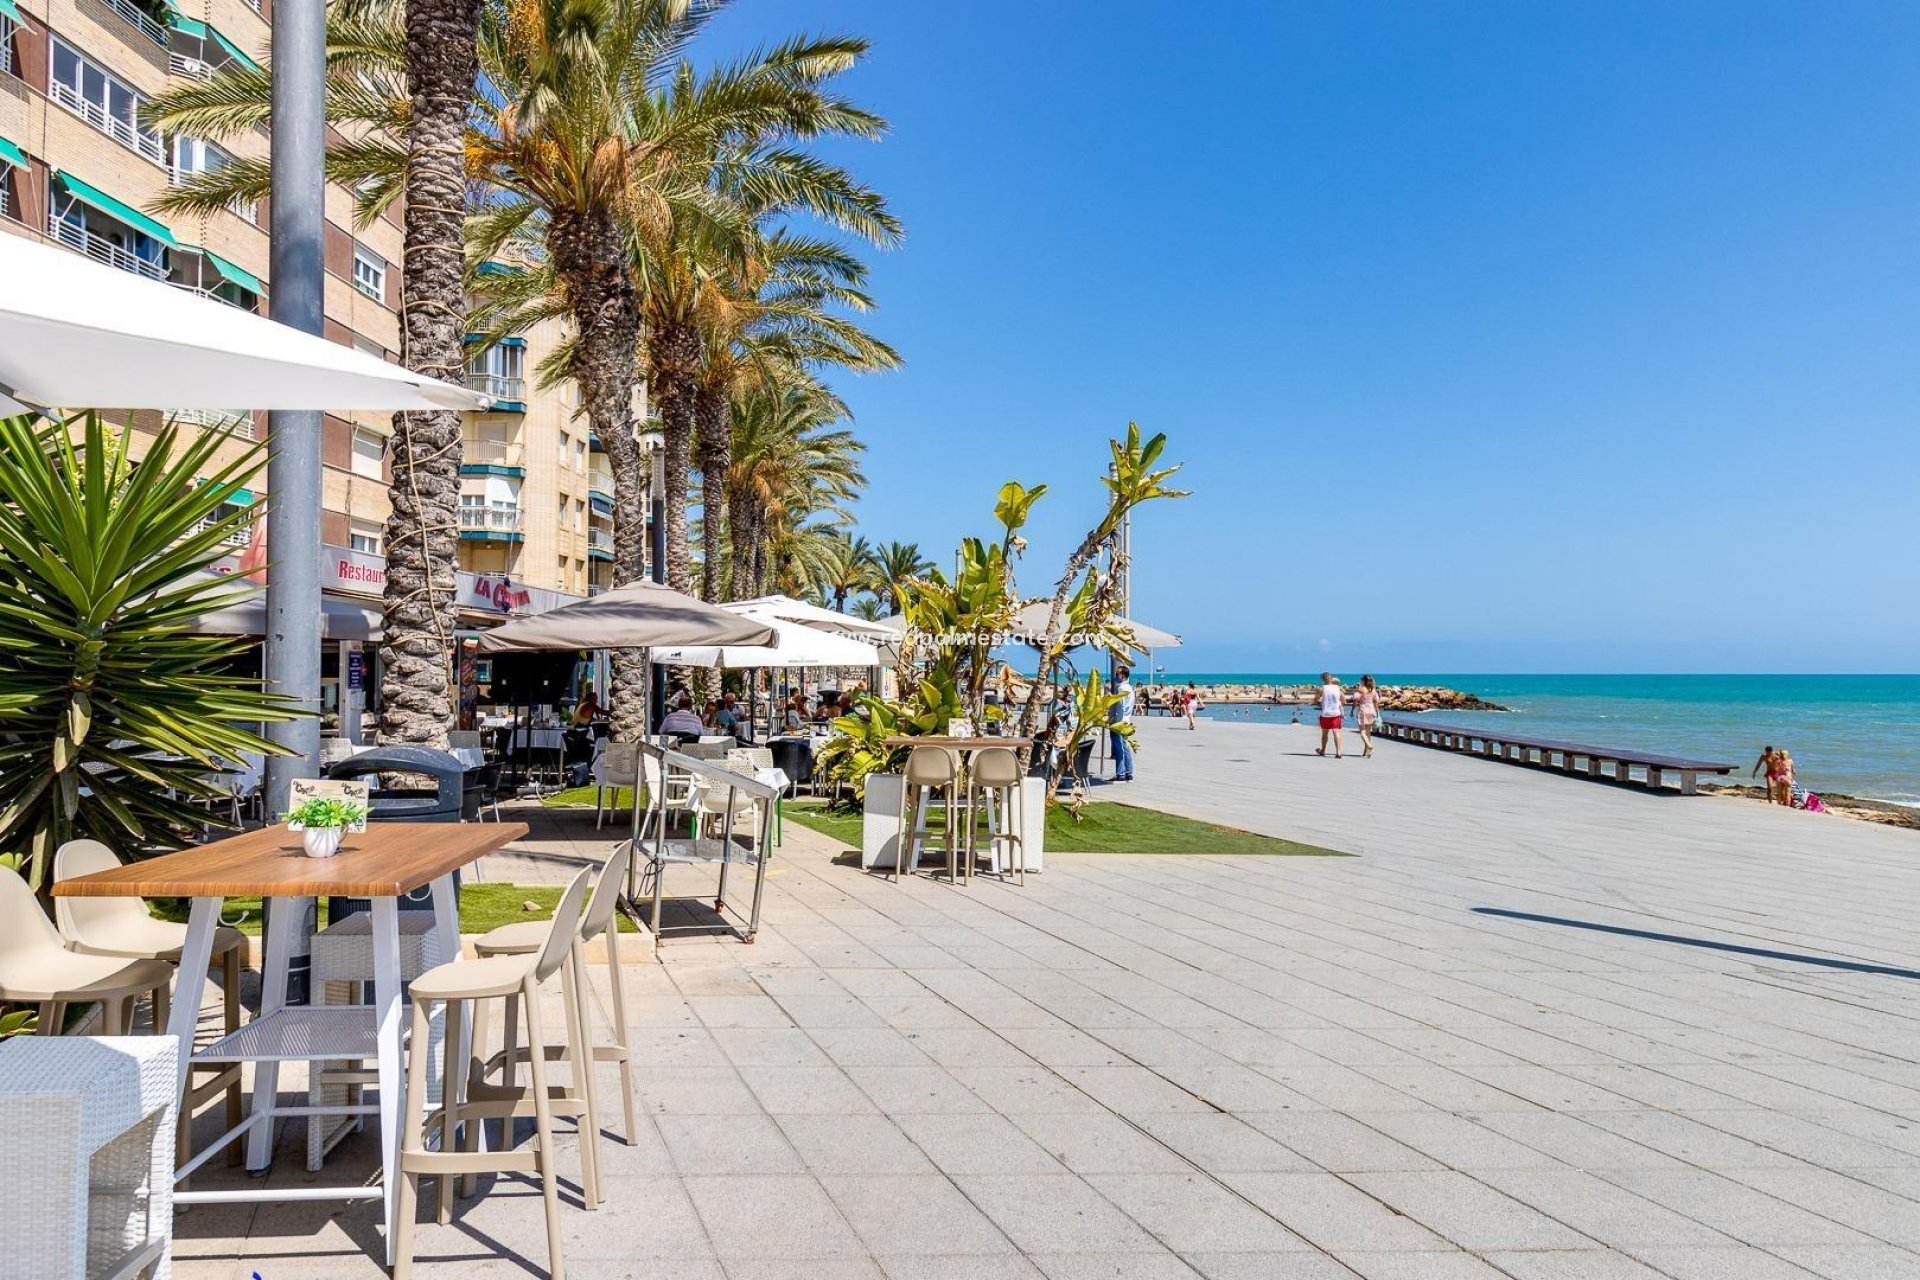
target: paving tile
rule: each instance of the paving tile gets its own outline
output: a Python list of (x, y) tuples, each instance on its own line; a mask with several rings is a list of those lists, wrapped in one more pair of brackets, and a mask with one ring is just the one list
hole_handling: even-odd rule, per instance
[(1388, 1208), (1381, 1201), (1340, 1177), (1323, 1173), (1232, 1173), (1222, 1175), (1223, 1180), (1308, 1242), (1324, 1251), (1412, 1251), (1447, 1252), (1450, 1244), (1409, 1217)]
[(1671, 1206), (1691, 1218), (1744, 1243), (1756, 1245), (1867, 1245), (1879, 1243), (1868, 1236), (1782, 1200), (1700, 1169), (1684, 1173), (1633, 1171), (1606, 1171), (1605, 1178), (1660, 1204)]
[(1076, 1175), (1018, 1175), (1000, 1176), (968, 1175), (955, 1179), (968, 1198), (1001, 1228), (1021, 1251), (1030, 1255), (1055, 1253), (1156, 1252), (1164, 1247)]
[(1461, 1250), (1441, 1252), (1345, 1252), (1334, 1255), (1338, 1262), (1365, 1280), (1507, 1280), (1502, 1272), (1474, 1255)]
[(927, 1064), (930, 1060), (907, 1033), (885, 1026), (877, 1028), (808, 1028), (810, 1035), (828, 1057), (841, 1066), (910, 1066)]
[(1044, 1273), (1023, 1255), (1008, 1253), (1002, 1254), (928, 1255), (924, 1254), (882, 1255), (879, 1260), (888, 1280), (1044, 1280)]
[(1250, 1172), (1313, 1171), (1316, 1166), (1309, 1160), (1235, 1116), (1223, 1112), (1151, 1114), (1133, 1117), (1131, 1121), (1178, 1155), (1207, 1171), (1244, 1171)]
[(575, 1260), (628, 1258), (691, 1259), (714, 1256), (703, 1226), (678, 1177), (618, 1177), (605, 1180), (602, 1208), (591, 1213), (566, 1213), (562, 1218), (563, 1247), (570, 1271)]
[(1592, 1246), (1593, 1241), (1466, 1174), (1449, 1170), (1434, 1172), (1384, 1172), (1351, 1174), (1351, 1181), (1396, 1210), (1410, 1216), (1461, 1247), (1477, 1251), (1495, 1249), (1574, 1249)]
[(1169, 1252), (1159, 1250), (1154, 1252), (1109, 1253), (1080, 1252), (1068, 1254), (1041, 1254), (1031, 1257), (1048, 1280), (1193, 1280), (1200, 1274), (1185, 1262)]
[(742, 1067), (739, 1074), (767, 1113), (777, 1115), (811, 1114), (834, 1115), (855, 1115), (872, 1112), (877, 1108), (837, 1065), (820, 1067)]
[(1510, 1252), (1492, 1251), (1483, 1255), (1488, 1262), (1516, 1280), (1663, 1280), (1661, 1274), (1649, 1266), (1623, 1253), (1598, 1250), (1570, 1250), (1565, 1251)]
[(1817, 1274), (1760, 1249), (1743, 1247), (1719, 1249), (1636, 1249), (1631, 1251), (1635, 1257), (1675, 1280), (1817, 1280)]
[(768, 1116), (658, 1116), (659, 1129), (677, 1169), (688, 1175), (800, 1173), (805, 1167), (779, 1126)]
[(875, 1114), (846, 1116), (782, 1115), (775, 1119), (807, 1167), (817, 1175), (848, 1174), (914, 1174), (932, 1172), (935, 1166), (891, 1118)]
[(872, 1253), (884, 1256), (912, 1254), (990, 1254), (1014, 1252), (1011, 1242), (941, 1173), (824, 1177), (821, 1183)]
[(902, 1067), (882, 1066), (861, 1066), (844, 1068), (851, 1080), (887, 1115), (983, 1112), (990, 1110), (986, 1101), (944, 1069), (924, 1061), (918, 1065)]
[(754, 1114), (762, 1108), (733, 1066), (723, 1066), (671, 1067), (636, 1066), (634, 1070), (636, 1096), (641, 1110), (660, 1115)]
[(1243, 1198), (1203, 1173), (1177, 1174), (1118, 1174), (1088, 1175), (1086, 1181), (1169, 1248), (1180, 1253), (1197, 1250), (1225, 1252), (1276, 1253), (1309, 1248), (1305, 1243)]
[(1239, 1118), (1287, 1147), (1318, 1168), (1337, 1173), (1397, 1170), (1428, 1170), (1440, 1167), (1432, 1158), (1355, 1118), (1329, 1111), (1296, 1113), (1248, 1113)]
[[(726, 1177), (688, 1177), (685, 1186), (724, 1266), (737, 1259), (743, 1268), (776, 1260), (865, 1257), (867, 1250), (818, 1183), (808, 1175), (746, 1175)], [(769, 1206), (778, 1206), (778, 1212), (769, 1212)]]
[(1067, 1171), (1043, 1144), (1006, 1116), (984, 1111), (964, 1114), (910, 1114), (897, 1116), (894, 1121), (909, 1141), (948, 1175), (1055, 1174)]
[(1208, 1280), (1355, 1280), (1357, 1273), (1330, 1255), (1298, 1252), (1264, 1254), (1198, 1252), (1182, 1254), (1182, 1261)]
[(1182, 1173), (1189, 1170), (1189, 1162), (1157, 1138), (1126, 1119), (1103, 1112), (1086, 1114), (1070, 1113), (1037, 1113), (1012, 1116), (1011, 1120), (1054, 1159), (1075, 1173)]
[(1769, 1252), (1830, 1280), (1910, 1280), (1920, 1273), (1920, 1254), (1910, 1249), (1883, 1245), (1878, 1246), (1775, 1246)]

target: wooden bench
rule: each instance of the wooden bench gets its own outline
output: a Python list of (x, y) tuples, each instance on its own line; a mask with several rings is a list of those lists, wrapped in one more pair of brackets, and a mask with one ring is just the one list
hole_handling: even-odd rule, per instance
[(1375, 734), (1397, 741), (1472, 754), (1487, 758), (1621, 783), (1639, 782), (1651, 789), (1663, 789), (1667, 773), (1677, 774), (1680, 794), (1695, 795), (1700, 774), (1731, 775), (1735, 765), (1525, 736), (1500, 730), (1385, 717), (1376, 724)]

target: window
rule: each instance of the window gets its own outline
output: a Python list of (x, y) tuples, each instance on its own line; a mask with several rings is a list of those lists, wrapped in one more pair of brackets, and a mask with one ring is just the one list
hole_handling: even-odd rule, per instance
[(558, 450), (558, 461), (560, 466), (564, 468), (568, 465), (571, 454), (570, 449), (570, 437), (563, 432), (559, 435)]
[(95, 128), (158, 163), (164, 162), (165, 150), (158, 132), (141, 124), (139, 116), (146, 99), (57, 37), (52, 39), (52, 63), (48, 96)]
[(354, 249), (353, 270), (353, 284), (360, 291), (370, 297), (384, 302), (387, 265), (385, 261), (362, 246), (356, 244)]
[(520, 339), (508, 339), (472, 356), (468, 364), (468, 384), (470, 389), (479, 391), (499, 401), (524, 402), (524, 346)]
[(349, 542), (352, 551), (370, 554), (380, 554), (382, 547), (382, 537), (383, 531), (380, 525), (367, 521), (355, 520), (351, 522)]
[(385, 441), (378, 433), (362, 427), (355, 427), (353, 431), (351, 469), (355, 475), (376, 479), (382, 478)]
[(16, 28), (12, 20), (3, 14), (0, 14), (0, 72), (13, 74), (13, 42)]
[(582, 471), (587, 470), (588, 466), (587, 456), (588, 448), (586, 441), (577, 441), (575, 448), (575, 469)]
[(577, 534), (584, 530), (584, 520), (585, 504), (576, 498), (572, 505), (573, 516), (572, 525), (573, 531)]
[(352, 339), (353, 346), (357, 350), (378, 359), (385, 360), (387, 355), (386, 349), (380, 344), (361, 335), (355, 334)]

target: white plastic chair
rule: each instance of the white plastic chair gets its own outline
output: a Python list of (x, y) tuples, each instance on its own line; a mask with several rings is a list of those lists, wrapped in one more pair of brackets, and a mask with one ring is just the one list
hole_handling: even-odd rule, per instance
[(91, 955), (69, 950), (22, 878), (9, 868), (0, 868), (0, 1000), (38, 1006), (40, 1035), (59, 1035), (67, 1004), (102, 1003), (105, 1035), (122, 1035), (130, 1028), (133, 1001), (143, 993), (158, 993), (159, 1007), (164, 1007), (173, 972), (171, 965), (157, 960)]
[(611, 809), (606, 800), (606, 794), (611, 788), (614, 792), (617, 805), (619, 788), (634, 788), (640, 784), (640, 753), (633, 743), (602, 742), (597, 744), (590, 771), (595, 788), (596, 830), (601, 828), (605, 816)]

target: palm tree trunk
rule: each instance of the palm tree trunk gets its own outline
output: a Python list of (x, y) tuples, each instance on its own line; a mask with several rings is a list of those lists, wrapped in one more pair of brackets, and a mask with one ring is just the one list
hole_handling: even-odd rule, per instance
[(699, 334), (691, 325), (675, 321), (649, 334), (649, 392), (658, 406), (664, 439), (666, 550), (668, 583), (677, 591), (691, 591), (690, 555), (687, 512), (695, 423), (694, 381), (701, 353)]
[[(409, 0), (405, 6), (406, 66), (410, 111), (406, 179), (401, 334), (403, 360), (409, 369), (448, 381), (463, 381), (466, 301), (463, 288), (465, 189), (464, 139), (477, 71), (476, 39), (480, 0)], [(457, 701), (453, 669), (462, 417), (453, 411), (396, 414), (392, 444), (392, 506), (385, 537), (387, 575), (384, 593), (384, 670), (378, 734), (381, 743), (419, 743), (445, 748)]]
[(722, 553), (726, 513), (725, 484), (731, 449), (731, 404), (726, 392), (702, 386), (694, 396), (698, 436), (698, 464), (702, 477), (703, 521), (703, 549), (702, 598), (710, 602), (720, 602), (722, 581)]
[[(641, 321), (638, 300), (627, 266), (625, 243), (610, 216), (598, 211), (584, 217), (555, 217), (548, 228), (548, 249), (566, 285), (574, 330), (579, 334), (570, 368), (591, 426), (608, 458), (614, 486), (614, 532), (613, 585), (622, 586), (644, 579), (647, 505), (647, 477), (632, 419), (633, 388), (637, 379)], [(647, 732), (649, 683), (644, 651), (626, 648), (611, 652), (612, 680), (611, 732), (616, 741), (636, 742)]]

